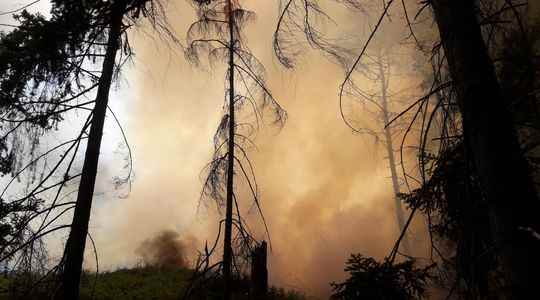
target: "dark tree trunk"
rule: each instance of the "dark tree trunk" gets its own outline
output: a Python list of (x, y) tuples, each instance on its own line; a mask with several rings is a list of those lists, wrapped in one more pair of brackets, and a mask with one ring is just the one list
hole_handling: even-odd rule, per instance
[(262, 243), (254, 248), (252, 253), (251, 270), (251, 290), (252, 294), (250, 299), (257, 300), (262, 300), (267, 299), (268, 289), (268, 281), (267, 258), (267, 244), (264, 240)]
[(234, 18), (232, 10), (233, 10), (231, 1), (229, 0), (228, 3), (228, 7), (229, 43), (229, 115), (228, 155), (227, 160), (228, 165), (227, 174), (226, 209), (223, 260), (224, 292), (224, 300), (231, 300), (232, 287), (232, 242), (232, 211), (234, 192), (234, 148), (235, 126), (235, 117), (234, 100), (235, 96), (234, 85), (234, 49), (235, 45), (234, 36)]
[(72, 300), (79, 299), (80, 280), (89, 222), (98, 164), (103, 129), (108, 102), (110, 88), (114, 71), (116, 55), (118, 51), (121, 37), (123, 13), (126, 7), (125, 1), (119, 0), (112, 7), (110, 26), (107, 47), (96, 97), (96, 102), (92, 114), (92, 120), (84, 162), (70, 234), (66, 244), (63, 271), (61, 277), (61, 286), (56, 299)]
[(503, 272), (507, 286), (508, 298), (525, 299), (537, 293), (539, 278), (538, 271), (540, 267), (540, 241), (534, 239), (529, 230), (539, 231), (539, 203), (526, 161), (521, 153), (517, 137), (510, 114), (506, 107), (499, 84), (476, 18), (474, 0), (433, 0), (432, 5), (451, 74), (458, 97), (458, 103), (462, 116), (465, 140), (479, 180), (482, 191), (488, 203), (491, 231), (495, 240), (495, 250), (501, 260)]

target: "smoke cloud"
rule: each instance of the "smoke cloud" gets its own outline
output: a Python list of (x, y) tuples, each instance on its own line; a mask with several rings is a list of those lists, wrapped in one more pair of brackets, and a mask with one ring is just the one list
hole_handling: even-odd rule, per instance
[[(381, 258), (388, 254), (398, 234), (391, 185), (384, 147), (369, 137), (353, 134), (341, 120), (336, 94), (343, 78), (343, 71), (317, 53), (308, 50), (294, 71), (285, 72), (272, 54), (272, 36), (278, 11), (275, 1), (253, 1), (246, 1), (246, 7), (258, 13), (258, 19), (246, 32), (250, 47), (267, 68), (268, 85), (275, 97), (288, 112), (288, 121), (280, 132), (270, 126), (262, 129), (256, 140), (257, 148), (249, 151), (261, 193), (262, 208), (269, 226), (271, 247), (269, 261), (270, 283), (283, 287), (299, 289), (309, 294), (324, 297), (330, 293), (329, 283), (343, 278), (344, 263), (351, 253), (360, 253)], [(100, 264), (110, 268), (135, 264), (139, 256), (148, 264), (182, 266), (195, 254), (178, 236), (196, 236), (196, 247), (202, 249), (205, 240), (214, 241), (217, 219), (213, 206), (200, 206), (199, 197), (202, 186), (201, 171), (211, 158), (213, 133), (218, 124), (223, 103), (223, 68), (210, 72), (200, 71), (186, 63), (180, 51), (160, 40), (150, 38), (151, 30), (142, 27), (133, 37), (136, 55), (134, 68), (127, 73), (121, 89), (132, 91), (114, 102), (124, 110), (121, 118), (125, 123), (134, 158), (135, 178), (130, 195), (127, 199), (104, 199), (96, 204), (92, 221), (92, 229), (99, 250)], [(192, 19), (191, 9), (181, 0), (170, 4), (169, 17), (174, 28), (181, 36)], [(268, 239), (254, 211), (248, 218), (252, 223), (258, 239)], [(359, 111), (358, 119), (367, 124), (374, 121)], [(345, 26), (352, 27), (355, 21), (344, 19)], [(422, 241), (413, 239), (416, 248), (421, 248)]]
[(182, 240), (177, 232), (167, 230), (159, 233), (158, 235), (146, 240), (136, 249), (135, 254), (141, 257), (145, 265), (163, 268), (185, 268), (189, 266), (188, 257), (188, 241)]

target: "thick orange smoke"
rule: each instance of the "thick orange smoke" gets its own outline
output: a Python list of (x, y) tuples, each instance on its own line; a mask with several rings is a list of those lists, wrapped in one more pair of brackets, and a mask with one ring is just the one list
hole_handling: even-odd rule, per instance
[[(262, 128), (255, 141), (258, 149), (249, 149), (260, 189), (262, 206), (271, 234), (269, 265), (270, 283), (283, 287), (299, 289), (316, 296), (327, 297), (330, 291), (329, 282), (343, 278), (344, 263), (351, 253), (360, 253), (381, 258), (387, 254), (398, 234), (389, 172), (383, 146), (377, 144), (369, 137), (353, 134), (341, 120), (338, 107), (337, 92), (344, 72), (317, 53), (308, 51), (294, 71), (286, 72), (277, 63), (272, 53), (271, 39), (276, 22), (277, 6), (274, 1), (252, 1), (242, 1), (242, 6), (258, 13), (258, 18), (246, 31), (247, 41), (254, 53), (267, 68), (268, 86), (275, 97), (288, 112), (288, 121), (278, 135), (273, 127)], [(112, 268), (136, 263), (137, 257), (133, 250), (143, 243), (138, 252), (150, 262), (162, 253), (147, 245), (162, 244), (162, 230), (171, 230), (198, 238), (197, 248), (202, 249), (206, 240), (214, 242), (217, 219), (214, 215), (215, 206), (199, 206), (199, 197), (202, 185), (201, 171), (211, 158), (213, 133), (218, 125), (223, 104), (223, 67), (210, 73), (198, 70), (187, 64), (178, 49), (174, 52), (160, 41), (149, 39), (142, 33), (133, 40), (137, 55), (135, 59), (136, 70), (127, 75), (132, 82), (133, 98), (125, 99), (127, 130), (134, 156), (136, 178), (129, 198), (104, 202), (96, 206), (93, 219), (100, 257), (100, 264)], [(178, 33), (182, 34), (193, 19), (183, 1), (173, 2), (169, 10), (171, 22)], [(257, 215), (255, 211), (246, 216), (259, 239), (268, 239)], [(358, 110), (358, 119), (367, 124), (378, 121)], [(351, 111), (351, 103), (344, 108)], [(241, 197), (240, 202), (250, 199)]]

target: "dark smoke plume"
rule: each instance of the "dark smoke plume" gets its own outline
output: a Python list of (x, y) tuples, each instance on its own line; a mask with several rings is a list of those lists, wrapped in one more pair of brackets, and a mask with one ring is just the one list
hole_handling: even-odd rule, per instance
[(178, 233), (170, 230), (161, 231), (159, 234), (142, 242), (139, 247), (135, 250), (135, 254), (141, 257), (145, 265), (162, 268), (188, 268), (188, 262), (187, 253), (188, 245), (186, 241), (182, 239)]

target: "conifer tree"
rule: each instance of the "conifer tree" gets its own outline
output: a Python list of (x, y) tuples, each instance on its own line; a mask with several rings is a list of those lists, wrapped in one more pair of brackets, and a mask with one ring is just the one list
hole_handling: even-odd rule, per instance
[[(104, 122), (107, 113), (110, 88), (120, 68), (132, 52), (125, 31), (143, 17), (149, 19), (159, 33), (170, 34), (165, 20), (163, 8), (159, 1), (143, 0), (116, 0), (112, 1), (90, 0), (85, 1), (63, 0), (53, 0), (50, 19), (24, 11), (17, 17), (21, 25), (10, 32), (2, 34), (0, 42), (0, 82), (1, 90), (0, 109), (4, 117), (3, 122), (15, 124), (3, 137), (2, 142), (20, 126), (31, 128), (53, 129), (68, 111), (85, 110), (90, 112), (76, 138), (51, 149), (31, 161), (13, 175), (14, 180), (23, 171), (56, 150), (67, 148), (52, 169), (46, 171), (26, 194), (10, 203), (22, 203), (34, 200), (48, 190), (57, 189), (47, 203), (48, 208), (25, 219), (26, 228), (38, 217), (44, 216), (37, 227), (22, 245), (3, 254), (2, 260), (9, 258), (25, 246), (53, 231), (70, 228), (70, 232), (60, 267), (60, 285), (55, 297), (59, 299), (78, 299), (80, 279), (93, 197)], [(59, 203), (62, 190), (69, 181), (81, 177), (76, 202)], [(81, 173), (73, 175), (71, 169), (81, 142), (88, 140)], [(61, 216), (74, 208), (72, 225), (62, 225), (50, 228)], [(98, 72), (87, 69), (91, 65), (102, 65)], [(30, 143), (37, 143), (39, 136), (28, 136)], [(54, 177), (61, 177), (60, 181), (48, 186)], [(12, 146), (10, 156), (19, 155)], [(89, 97), (94, 97), (95, 101), (81, 101)], [(52, 212), (60, 207), (60, 213)]]
[[(234, 273), (238, 274), (240, 268), (239, 263), (242, 258), (248, 258), (255, 242), (241, 214), (241, 207), (239, 187), (241, 183), (247, 189), (264, 222), (257, 184), (254, 175), (253, 167), (247, 155), (247, 146), (251, 146), (255, 131), (265, 122), (264, 109), (272, 112), (271, 123), (281, 126), (285, 120), (285, 112), (276, 101), (265, 84), (263, 65), (249, 51), (244, 41), (242, 30), (245, 25), (254, 18), (254, 13), (242, 8), (238, 0), (194, 0), (199, 19), (189, 27), (187, 57), (194, 62), (198, 62), (202, 53), (208, 54), (210, 60), (223, 60), (227, 65), (226, 80), (225, 114), (220, 123), (214, 139), (215, 153), (208, 167), (208, 175), (202, 191), (203, 200), (212, 199), (225, 209), (225, 217), (220, 223), (219, 230), (221, 234), (221, 224), (224, 223), (223, 242), (223, 258), (220, 264), (224, 285), (224, 299), (231, 299)], [(207, 261), (212, 251), (208, 251), (202, 261)], [(236, 174), (240, 174), (243, 181), (236, 180)]]

